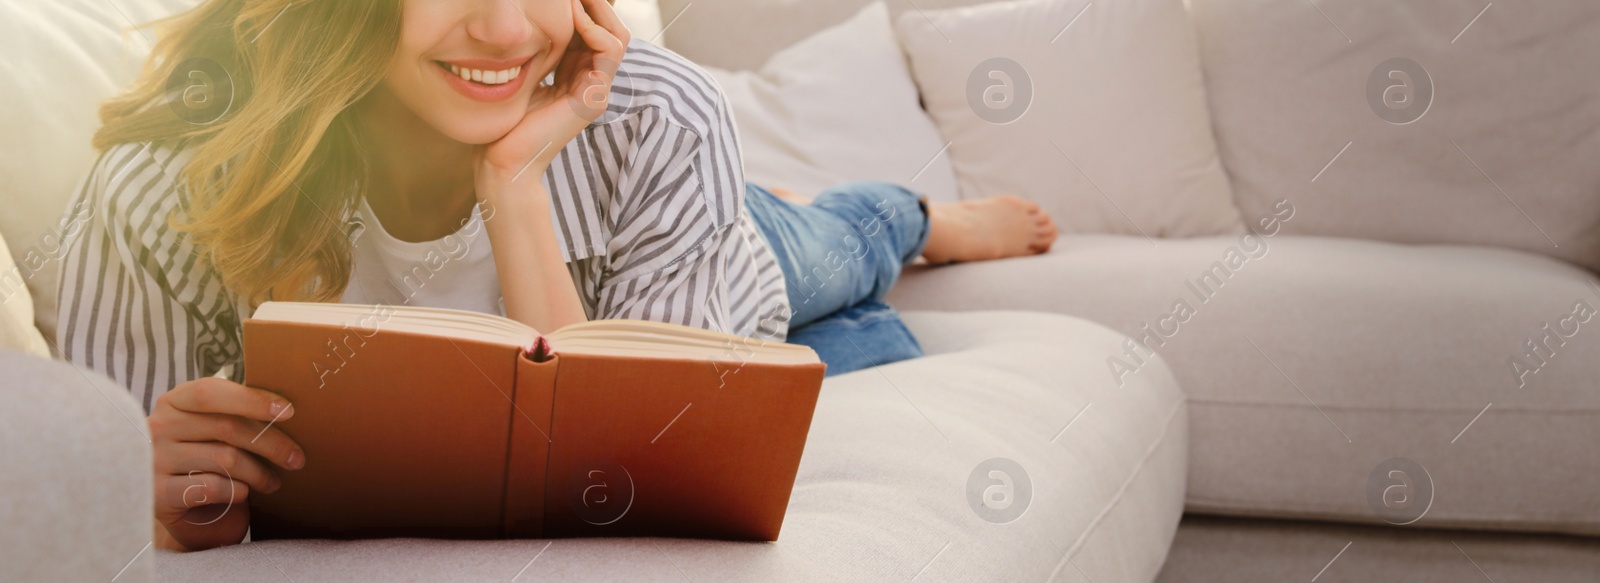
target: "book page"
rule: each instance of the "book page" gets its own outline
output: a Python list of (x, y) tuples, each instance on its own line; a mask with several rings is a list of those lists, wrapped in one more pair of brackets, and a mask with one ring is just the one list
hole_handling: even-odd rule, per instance
[(706, 359), (720, 361), (780, 364), (804, 364), (820, 362), (814, 351), (807, 347), (770, 340), (746, 337), (672, 324), (634, 320), (597, 320), (567, 326), (547, 336), (555, 353), (572, 352), (621, 356)]
[(252, 314), (252, 319), (338, 326), (373, 331), (388, 330), (484, 342), (530, 349), (540, 334), (532, 328), (504, 317), (463, 310), (410, 306), (369, 305), (305, 302), (265, 302)]
[[(637, 320), (598, 320), (569, 325), (546, 336), (554, 353), (568, 353), (781, 364), (805, 364), (821, 362), (810, 348), (776, 341), (745, 337), (679, 325)], [(538, 331), (521, 323), (500, 316), (460, 310), (424, 307), (303, 302), (266, 302), (258, 308), (252, 318), (267, 321), (296, 322), (376, 331), (387, 330), (478, 341), (530, 350), (540, 336)]]

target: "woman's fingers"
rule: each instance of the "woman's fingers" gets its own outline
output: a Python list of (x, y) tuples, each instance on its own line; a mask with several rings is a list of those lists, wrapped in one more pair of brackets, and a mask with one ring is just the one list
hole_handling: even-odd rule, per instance
[[(563, 61), (563, 66), (570, 75), (567, 95), (574, 100), (574, 111), (585, 124), (590, 123), (604, 113), (609, 104), (611, 88), (625, 51), (628, 34), (609, 4), (602, 0), (595, 2), (591, 0), (571, 0), (576, 34)], [(597, 17), (609, 26), (603, 26), (594, 19)]]
[(605, 0), (582, 0), (587, 12), (586, 16), (609, 32), (625, 47), (631, 41), (631, 34), (611, 4)]
[[(172, 442), (203, 442), (218, 441), (255, 454), (282, 468), (293, 470), (303, 467), (305, 459), (303, 451), (296, 443), (279, 429), (269, 424), (232, 415), (190, 413), (176, 411), (171, 413), (161, 412), (152, 415), (149, 421), (152, 432), (159, 440), (158, 447), (170, 446)], [(183, 459), (163, 454), (169, 459)]]
[[(622, 39), (628, 36), (626, 28), (621, 26), (610, 6), (603, 0), (573, 0), (575, 15), (575, 29), (582, 41), (594, 53), (591, 65), (593, 69), (604, 74), (608, 80), (615, 74), (627, 46)], [(596, 23), (591, 14), (590, 9), (610, 17), (617, 31)]]
[(251, 489), (266, 493), (275, 492), (281, 485), (281, 477), (254, 455), (233, 446), (218, 442), (184, 442), (169, 445), (164, 456), (156, 460), (155, 471), (157, 475), (185, 476), (197, 473), (219, 473), (224, 476), (247, 484)]
[(185, 383), (161, 396), (159, 400), (178, 410), (195, 413), (210, 413), (231, 415), (268, 422), (279, 421), (293, 417), (293, 407), (286, 399), (274, 393), (241, 385), (224, 379), (208, 377)]
[[(247, 500), (250, 489), (247, 484), (222, 475), (206, 472), (195, 472), (179, 475), (157, 475), (155, 508), (156, 518), (164, 523), (171, 523), (194, 511), (212, 506), (242, 504)], [(212, 522), (219, 516), (204, 517), (191, 517), (191, 522)], [(217, 514), (213, 511), (201, 513)]]
[(492, 171), (485, 176), (516, 177), (528, 171), (542, 172), (572, 138), (605, 113), (610, 104), (610, 93), (631, 36), (610, 5), (603, 0), (570, 0), (575, 36), (569, 42), (555, 69), (555, 82), (550, 86), (534, 87), (528, 111), (521, 123), (503, 138), (485, 149), (480, 166)]
[(256, 454), (281, 467), (297, 470), (304, 462), (304, 452), (286, 435), (271, 424), (293, 416), (293, 408), (287, 400), (273, 393), (216, 378), (207, 378), (187, 382), (162, 395), (148, 420), (161, 460), (187, 459), (160, 449), (178, 442), (208, 442), (219, 441)]

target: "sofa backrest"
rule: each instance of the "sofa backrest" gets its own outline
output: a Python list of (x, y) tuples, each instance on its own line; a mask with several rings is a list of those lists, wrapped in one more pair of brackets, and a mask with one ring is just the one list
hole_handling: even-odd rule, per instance
[[(758, 68), (777, 52), (819, 31), (845, 21), (874, 0), (659, 0), (661, 18), (666, 27), (663, 36), (665, 46), (697, 63), (732, 70), (752, 70)], [(891, 22), (906, 11), (943, 9), (985, 3), (999, 0), (918, 0), (914, 3), (897, 0), (884, 1), (891, 14)]]
[[(1600, 84), (1592, 71), (1600, 58), (1600, 2), (1585, 0), (1435, 0), (1188, 0), (1198, 33), (1215, 134), (1243, 216), (1259, 216), (1285, 197), (1303, 211), (1288, 233), (1363, 238), (1405, 243), (1487, 245), (1537, 252), (1600, 271)], [(847, 17), (871, 0), (660, 0), (667, 46), (703, 64), (735, 69), (756, 67), (775, 51)], [(975, 4), (993, 0), (923, 0), (887, 3), (894, 14)]]
[(1189, 0), (1199, 39), (1215, 134), (1242, 214), (1256, 217), (1282, 197), (1293, 201), (1299, 212), (1285, 233), (1366, 238), (1404, 243), (1486, 245), (1526, 250), (1600, 270), (1600, 75), (1600, 2), (1585, 0), (1473, 0)]

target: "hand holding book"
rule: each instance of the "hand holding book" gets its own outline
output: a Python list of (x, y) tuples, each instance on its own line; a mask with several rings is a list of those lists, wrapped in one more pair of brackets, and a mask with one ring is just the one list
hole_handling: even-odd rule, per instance
[(211, 376), (182, 383), (156, 399), (148, 419), (153, 455), (156, 539), (166, 550), (198, 550), (239, 543), (244, 538), (250, 522), (247, 495), (273, 492), (282, 485), (279, 470), (296, 471), (305, 463), (305, 454), (298, 444), (271, 423), (292, 418), (295, 409), (283, 396)]

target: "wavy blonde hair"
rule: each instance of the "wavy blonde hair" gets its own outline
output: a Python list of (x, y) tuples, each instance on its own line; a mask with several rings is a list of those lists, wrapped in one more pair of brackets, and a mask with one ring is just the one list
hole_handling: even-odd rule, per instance
[[(179, 177), (188, 220), (169, 217), (170, 225), (185, 233), (228, 288), (255, 305), (267, 300), (337, 301), (348, 283), (352, 253), (343, 218), (361, 194), (367, 169), (351, 107), (380, 84), (400, 37), (400, 0), (206, 0), (196, 8), (151, 25), (159, 34), (151, 55), (131, 89), (105, 103), (100, 110), (102, 125), (92, 142), (101, 153), (118, 144), (182, 145), (196, 152)], [(206, 124), (186, 120), (170, 105), (169, 79), (197, 58), (217, 63), (233, 82), (232, 104), (225, 115)]]

